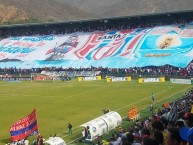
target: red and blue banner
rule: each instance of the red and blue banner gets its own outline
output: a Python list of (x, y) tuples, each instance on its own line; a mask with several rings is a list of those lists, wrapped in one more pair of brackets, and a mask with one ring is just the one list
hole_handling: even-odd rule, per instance
[(11, 141), (21, 140), (29, 136), (36, 134), (38, 134), (38, 126), (37, 121), (36, 110), (34, 109), (29, 115), (21, 119), (13, 124), (10, 128)]

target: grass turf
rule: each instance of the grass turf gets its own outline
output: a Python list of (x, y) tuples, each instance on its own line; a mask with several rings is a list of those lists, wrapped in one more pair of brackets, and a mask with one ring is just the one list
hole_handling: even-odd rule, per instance
[[(123, 118), (127, 116), (127, 110), (135, 105), (140, 110), (142, 118), (148, 115), (147, 107), (151, 101), (151, 93), (155, 93), (155, 104), (158, 108), (162, 105), (164, 101), (172, 101), (181, 96), (193, 86), (189, 85), (171, 84), (170, 82), (160, 83), (150, 83), (138, 84), (136, 80), (129, 82), (120, 82), (106, 83), (104, 80), (100, 81), (96, 81), (78, 82), (76, 79), (68, 82), (26, 82), (16, 83), (0, 82), (0, 104), (1, 115), (0, 120), (0, 144), (4, 144), (8, 142), (10, 137), (9, 130), (10, 127), (13, 123), (26, 116), (35, 108), (36, 108), (38, 119), (39, 132), (46, 138), (48, 138), (50, 134), (52, 135), (56, 134), (64, 139), (66, 143), (74, 143), (74, 141), (81, 136), (81, 130), (80, 125), (102, 115), (102, 109), (109, 108), (113, 111), (117, 111)], [(73, 126), (73, 134), (69, 136), (67, 132), (67, 128), (68, 122), (71, 122)], [(123, 127), (128, 126), (128, 121), (124, 120), (123, 123)], [(30, 142), (37, 137), (35, 136), (30, 137)], [(74, 144), (79, 144), (76, 140)]]

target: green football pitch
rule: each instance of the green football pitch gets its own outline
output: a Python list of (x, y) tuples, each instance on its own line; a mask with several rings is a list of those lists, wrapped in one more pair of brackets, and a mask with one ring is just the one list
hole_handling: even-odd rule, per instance
[[(10, 137), (9, 128), (15, 122), (31, 113), (34, 108), (36, 108), (38, 120), (39, 132), (47, 139), (51, 135), (57, 134), (57, 136), (62, 137), (67, 144), (79, 144), (77, 138), (81, 137), (81, 130), (80, 125), (96, 118), (103, 114), (102, 109), (109, 108), (110, 110), (118, 112), (124, 119), (127, 115), (128, 110), (132, 107), (136, 106), (140, 112), (142, 117), (148, 114), (147, 110), (150, 102), (151, 102), (151, 93), (155, 93), (155, 101), (154, 106), (159, 107), (166, 101), (170, 102), (184, 95), (184, 94), (193, 87), (189, 85), (171, 84), (170, 82), (160, 83), (146, 83), (140, 84), (135, 80), (128, 82), (114, 82), (108, 83), (103, 80), (101, 81), (96, 81), (78, 82), (76, 79), (68, 82), (19, 82), (21, 83), (0, 82), (0, 111), (1, 109), (0, 118), (0, 144), (4, 144), (8, 142)], [(73, 126), (73, 135), (68, 135), (67, 127), (68, 122), (71, 122)], [(31, 141), (37, 137), (32, 135), (29, 140)]]

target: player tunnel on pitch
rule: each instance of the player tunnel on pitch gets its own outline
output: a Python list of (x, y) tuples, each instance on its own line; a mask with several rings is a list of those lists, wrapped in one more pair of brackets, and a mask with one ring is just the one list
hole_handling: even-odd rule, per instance
[(81, 125), (81, 128), (82, 126), (84, 130), (89, 129), (90, 135), (90, 137), (89, 138), (85, 138), (85, 140), (89, 140), (92, 141), (99, 136), (101, 136), (106, 133), (114, 129), (120, 125), (121, 125), (122, 121), (122, 119), (120, 115), (116, 112), (114, 111), (112, 111), (108, 113), (101, 116), (86, 123)]

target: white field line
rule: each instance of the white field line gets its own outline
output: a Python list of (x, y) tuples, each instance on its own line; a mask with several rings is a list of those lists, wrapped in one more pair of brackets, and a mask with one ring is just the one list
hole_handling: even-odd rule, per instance
[[(143, 100), (148, 98), (151, 96), (147, 96), (149, 97), (146, 97), (140, 100), (133, 103), (120, 108), (121, 109), (114, 110), (117, 111), (123, 109), (129, 106), (142, 101)], [(178, 92), (173, 95), (171, 95), (167, 97), (155, 102), (156, 103), (160, 102), (169, 98), (170, 98), (176, 94), (180, 93), (181, 92), (182, 92), (187, 89), (188, 88), (184, 89), (183, 90)], [(164, 90), (157, 93), (155, 94), (159, 94), (168, 90), (174, 87), (170, 87), (170, 88)], [(83, 137), (80, 137), (67, 143), (68, 144), (69, 144)], [(145, 106), (147, 107), (143, 107), (141, 110), (140, 108), (140, 111), (143, 110), (149, 106)], [(82, 130), (77, 129), (79, 130), (74, 131), (74, 133), (81, 131)], [(63, 138), (68, 136), (70, 135), (66, 135), (64, 136), (60, 137)], [(74, 128), (79, 128), (79, 126), (78, 126)], [(127, 117), (125, 116), (126, 117), (121, 117), (123, 118)]]
[[(92, 89), (82, 92), (72, 95), (65, 97), (61, 96), (57, 96), (51, 95), (53, 96), (46, 96), (49, 97), (54, 97), (55, 98), (56, 97), (69, 98), (79, 95), (90, 92), (91, 91), (103, 88), (107, 87), (111, 84), (109, 84), (107, 85), (93, 89)], [(26, 96), (41, 96), (39, 95), (27, 95), (21, 94), (19, 95)], [(7, 93), (8, 94), (0, 94), (3, 95), (11, 95)], [(13, 96), (16, 96), (16, 94), (13, 94)]]
[[(1, 93), (2, 96), (1, 95), (0, 98), (1, 98), (3, 96), (18, 96), (18, 94), (12, 94), (8, 93), (4, 94)], [(25, 96), (23, 97), (27, 96), (25, 97), (32, 96), (30, 97), (39, 96), (41, 95), (36, 95), (24, 94), (19, 94), (19, 96)]]
[[(147, 96), (149, 97), (146, 97), (140, 100), (133, 103), (120, 108), (114, 111), (118, 111), (123, 109), (136, 103), (143, 101), (145, 99), (147, 99), (151, 96)], [(166, 89), (155, 94), (156, 95), (166, 91), (174, 87), (169, 87), (171, 88)], [(76, 126), (75, 128), (77, 128)], [(67, 134), (66, 136), (68, 136)], [(67, 131), (66, 130), (66, 132), (67, 132)]]
[[(151, 96), (147, 96), (149, 97), (146, 97), (133, 103), (120, 108), (114, 111), (118, 111), (123, 109), (134, 104), (142, 101), (149, 98)], [(76, 94), (66, 97), (64, 98), (68, 98), (76, 96), (82, 94), (95, 90), (97, 89), (93, 89), (91, 90), (90, 90)], [(79, 128), (79, 126), (76, 127), (72, 129), (76, 131), (73, 131), (73, 133), (79, 132), (81, 130), (76, 128)], [(159, 92), (154, 95), (156, 95), (166, 91), (174, 87), (169, 87), (169, 88)], [(98, 89), (108, 87), (110, 84), (100, 87), (96, 88)], [(78, 138), (74, 140), (73, 140), (66, 144), (69, 144), (81, 138), (82, 137)], [(156, 103), (166, 99), (170, 97), (172, 96), (170, 96), (168, 97), (167, 97), (161, 100), (156, 102)], [(68, 136), (70, 135), (66, 135), (64, 136), (60, 137), (63, 138)], [(8, 84), (6, 85), (1, 85), (4, 86), (12, 86)], [(25, 95), (21, 94), (24, 96), (32, 96), (30, 95)], [(146, 108), (145, 106), (144, 108), (140, 109), (142, 110)], [(185, 89), (181, 91), (182, 93)], [(136, 85), (134, 86), (139, 86), (140, 85)], [(2, 94), (5, 95), (9, 95), (7, 94)], [(133, 86), (135, 85), (131, 85)], [(50, 97), (49, 95), (48, 97)], [(66, 132), (68, 132), (67, 130)], [(76, 129), (78, 130), (75, 130)]]
[[(185, 90), (187, 89), (185, 89), (183, 90), (178, 92), (174, 94), (164, 98), (160, 100), (155, 102), (154, 104), (158, 104), (157, 103), (167, 99), (170, 98), (171, 98), (175, 95), (184, 91)], [(147, 106), (142, 108), (138, 111), (141, 111), (147, 108), (148, 107), (150, 106)], [(122, 119), (128, 117), (126, 116), (124, 117), (122, 117)]]
[[(134, 103), (125, 106), (121, 108), (114, 111), (117, 111), (123, 109), (134, 104), (143, 101), (144, 99), (148, 99), (150, 96), (146, 97)], [(89, 92), (89, 91), (86, 91), (81, 93), (75, 94), (75, 95), (72, 95), (68, 97), (72, 97), (73, 96), (79, 95), (85, 93), (85, 92)], [(164, 92), (170, 89), (170, 88), (173, 88), (173, 87), (170, 87), (169, 89), (165, 89), (165, 90), (163, 90), (163, 91), (159, 92), (154, 95), (162, 93), (162, 92)], [(74, 129), (79, 128), (79, 126), (75, 127)], [(62, 137), (65, 137), (69, 135), (66, 135)], [(99, 87), (99, 88), (102, 88), (102, 87)], [(75, 132), (77, 132), (76, 130)], [(77, 130), (80, 131), (80, 130)], [(68, 132), (68, 131), (65, 131)], [(108, 86), (108, 85), (107, 85)], [(104, 86), (103, 87), (104, 87)], [(106, 87), (106, 86), (105, 86)], [(96, 90), (96, 89), (95, 89)]]
[(50, 97), (58, 97), (69, 98), (79, 95), (90, 92), (91, 91), (103, 88), (108, 87), (110, 85), (107, 85), (100, 87), (93, 89), (92, 89), (82, 92), (72, 95), (66, 97), (60, 96), (47, 96)]
[[(92, 89), (82, 92), (72, 95), (64, 97), (62, 96), (57, 96), (51, 95), (53, 96), (46, 96), (49, 97), (56, 97), (54, 98), (59, 97), (61, 97), (66, 99), (69, 98), (79, 95), (90, 92), (94, 90), (95, 90), (107, 87), (111, 85), (112, 84), (107, 84), (109, 85), (102, 86), (95, 89)], [(168, 90), (172, 88), (174, 87), (170, 87), (169, 89), (165, 89)], [(134, 86), (140, 86), (138, 85), (131, 85)], [(162, 93), (160, 92), (158, 93), (157, 94)], [(163, 92), (166, 90), (161, 91)], [(127, 107), (126, 105), (125, 107)], [(120, 108), (119, 110), (121, 110)], [(131, 105), (132, 105), (132, 104), (131, 103)], [(156, 94), (155, 94), (155, 95), (156, 95)]]
[[(152, 96), (147, 96), (149, 97), (146, 97), (137, 101), (125, 106), (120, 108), (114, 111), (118, 111), (130, 106), (137, 103), (147, 99)], [(161, 94), (161, 93), (173, 88), (174, 87), (169, 87), (171, 88), (168, 88), (157, 93), (155, 95)], [(156, 98), (155, 97), (155, 99), (156, 99)]]

